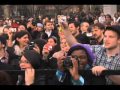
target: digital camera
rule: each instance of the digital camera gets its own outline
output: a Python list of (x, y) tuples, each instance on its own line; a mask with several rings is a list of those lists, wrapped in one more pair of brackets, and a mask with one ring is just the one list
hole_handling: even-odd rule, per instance
[(34, 42), (30, 42), (26, 48), (26, 50), (33, 50), (33, 49), (35, 45), (35, 43)]
[[(72, 59), (71, 61), (71, 56), (67, 56), (65, 60), (63, 62), (63, 66), (65, 69), (70, 68), (74, 67), (73, 66)], [(72, 58), (74, 58), (78, 61), (79, 61), (77, 56), (72, 56)]]
[(62, 15), (59, 15), (58, 19), (58, 23), (68, 22), (67, 21), (67, 20), (66, 16)]

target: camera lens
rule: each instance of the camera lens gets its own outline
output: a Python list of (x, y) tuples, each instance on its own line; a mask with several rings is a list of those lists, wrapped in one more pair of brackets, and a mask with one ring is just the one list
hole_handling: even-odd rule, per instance
[(26, 48), (28, 50), (33, 50), (34, 46), (34, 42), (30, 42)]
[(63, 62), (63, 67), (66, 68), (72, 68), (73, 66), (72, 61), (70, 56), (68, 56)]

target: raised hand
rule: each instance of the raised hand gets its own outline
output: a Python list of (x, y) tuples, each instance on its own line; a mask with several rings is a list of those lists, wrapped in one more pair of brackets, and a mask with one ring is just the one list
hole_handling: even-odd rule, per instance
[(68, 69), (70, 70), (69, 71), (74, 80), (79, 80), (79, 76), (80, 76), (78, 72), (78, 62), (79, 61), (75, 60), (75, 58), (71, 58), (73, 65), (73, 67)]
[(25, 85), (30, 85), (34, 83), (35, 75), (35, 70), (32, 68), (27, 68), (29, 69), (25, 69)]

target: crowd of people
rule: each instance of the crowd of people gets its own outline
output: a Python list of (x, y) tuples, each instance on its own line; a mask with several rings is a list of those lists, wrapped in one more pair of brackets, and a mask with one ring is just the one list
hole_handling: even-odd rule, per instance
[[(104, 70), (119, 70), (120, 68), (120, 14), (116, 13), (114, 17), (109, 14), (104, 15), (103, 11), (99, 16), (94, 17), (90, 14), (86, 14), (76, 15), (72, 16), (58, 15), (56, 19), (51, 17), (40, 17), (36, 19), (32, 17), (28, 19), (22, 17), (20, 20), (16, 20), (13, 18), (7, 18), (0, 21), (0, 68), (1, 72), (0, 77), (0, 85), (27, 85), (25, 86), (34, 85), (120, 85), (120, 75), (101, 75)], [(37, 72), (37, 70), (42, 70), (50, 69), (55, 71), (47, 75), (44, 73)], [(85, 73), (79, 72), (82, 70), (91, 70), (91, 75)], [(45, 72), (48, 73), (48, 71)]]

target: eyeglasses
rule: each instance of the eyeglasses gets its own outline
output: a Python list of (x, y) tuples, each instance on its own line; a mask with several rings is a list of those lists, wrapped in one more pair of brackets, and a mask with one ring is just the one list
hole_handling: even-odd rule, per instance
[(27, 63), (27, 64), (31, 62), (27, 61), (19, 61), (19, 63)]

